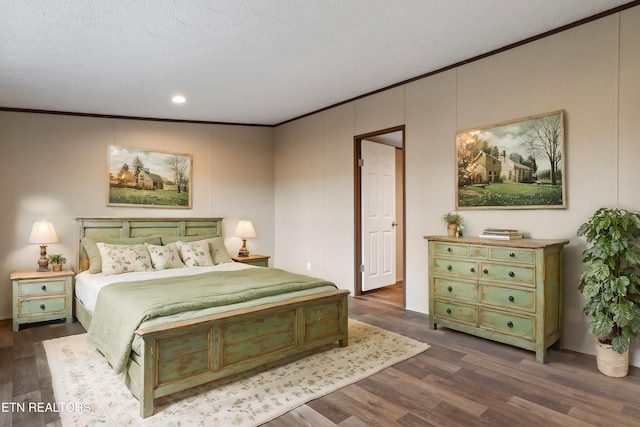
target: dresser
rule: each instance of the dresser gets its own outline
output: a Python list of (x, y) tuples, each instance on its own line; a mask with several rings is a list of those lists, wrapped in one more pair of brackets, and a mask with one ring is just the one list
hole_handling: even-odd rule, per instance
[(534, 351), (538, 362), (545, 363), (547, 348), (554, 344), (560, 345), (562, 329), (563, 279), (563, 248), (569, 240), (516, 239), (512, 240), (493, 240), (468, 237), (424, 236), (428, 243), (429, 318), (431, 328), (441, 326)]
[(64, 318), (68, 324), (73, 321), (72, 310), (72, 279), (75, 274), (67, 269), (59, 272), (17, 271), (11, 273), (10, 277), (13, 288), (13, 331), (17, 333), (21, 324), (45, 321)]

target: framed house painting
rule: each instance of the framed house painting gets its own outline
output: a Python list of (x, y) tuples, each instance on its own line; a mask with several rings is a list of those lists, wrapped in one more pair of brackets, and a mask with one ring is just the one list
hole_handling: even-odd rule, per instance
[(154, 151), (110, 145), (108, 155), (108, 206), (118, 206), (168, 208), (192, 208), (191, 194), (192, 174), (192, 155), (184, 154)]
[(566, 208), (566, 190), (564, 172), (565, 168), (564, 117), (563, 110), (458, 132), (456, 138), (457, 181), (456, 190), (456, 209), (535, 209)]

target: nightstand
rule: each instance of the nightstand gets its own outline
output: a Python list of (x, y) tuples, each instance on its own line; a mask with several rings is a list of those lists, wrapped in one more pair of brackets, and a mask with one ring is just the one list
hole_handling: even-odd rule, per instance
[(74, 273), (68, 270), (58, 272), (18, 271), (12, 272), (10, 276), (13, 288), (13, 331), (17, 333), (20, 324), (39, 322), (63, 318), (69, 323), (73, 322), (72, 309), (72, 280)]
[(251, 255), (244, 257), (236, 256), (232, 258), (234, 261), (261, 267), (268, 267), (268, 261), (270, 257), (263, 255)]

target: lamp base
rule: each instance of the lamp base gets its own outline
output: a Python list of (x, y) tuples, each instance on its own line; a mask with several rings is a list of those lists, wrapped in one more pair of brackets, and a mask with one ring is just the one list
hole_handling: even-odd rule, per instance
[(239, 257), (247, 257), (249, 256), (249, 252), (246, 246), (246, 238), (242, 238), (242, 246), (239, 251), (238, 254)]
[(41, 245), (40, 248), (40, 254), (41, 256), (38, 261), (38, 265), (39, 267), (37, 271), (39, 272), (43, 272), (50, 271), (48, 267), (49, 262), (46, 256), (46, 245)]

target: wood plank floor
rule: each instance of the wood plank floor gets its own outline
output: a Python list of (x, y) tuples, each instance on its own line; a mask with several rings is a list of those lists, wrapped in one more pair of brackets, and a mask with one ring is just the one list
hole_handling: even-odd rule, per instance
[(389, 304), (402, 308), (404, 307), (404, 290), (403, 281), (398, 282), (398, 283), (363, 293), (360, 297), (363, 299)]
[[(350, 317), (429, 343), (432, 347), (428, 351), (347, 387), (311, 402), (266, 424), (270, 427), (305, 426), (497, 426), (640, 426), (640, 369), (632, 368), (628, 377), (619, 379), (605, 377), (597, 372), (594, 357), (567, 351), (549, 350), (547, 364), (538, 364), (533, 353), (442, 328), (435, 330), (428, 329), (427, 316), (361, 298), (351, 298), (350, 303)], [(85, 332), (78, 322), (68, 325), (63, 323), (28, 327), (18, 333), (11, 333), (11, 321), (0, 321), (0, 402), (54, 402), (49, 370), (41, 341), (51, 338)], [(60, 426), (57, 414), (15, 413), (0, 411), (0, 426)]]

